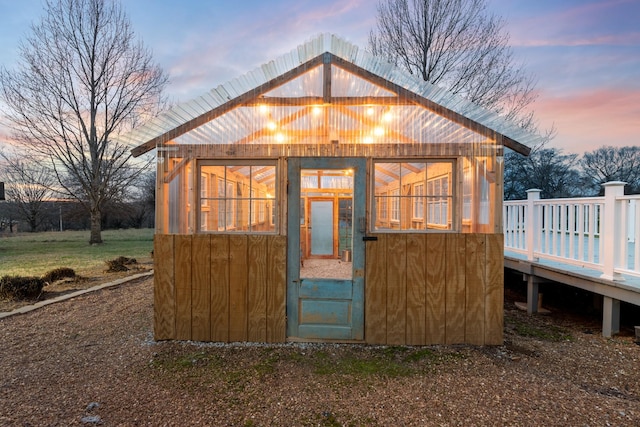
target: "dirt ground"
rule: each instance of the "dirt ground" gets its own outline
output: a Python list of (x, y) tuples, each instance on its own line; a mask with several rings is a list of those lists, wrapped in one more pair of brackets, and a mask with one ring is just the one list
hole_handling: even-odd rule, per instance
[(259, 345), (255, 344), (207, 344), (188, 342), (155, 342), (152, 338), (152, 279), (146, 279), (95, 292), (22, 315), (0, 319), (0, 426), (61, 426), (84, 425), (125, 426), (182, 426), (186, 425), (237, 426), (468, 426), (472, 425), (529, 426), (640, 426), (640, 348), (628, 332), (609, 340), (600, 336), (598, 318), (569, 316), (555, 311), (546, 316), (529, 316), (514, 307), (515, 296), (508, 294), (505, 309), (505, 345), (494, 347), (448, 346), (400, 347), (318, 344)]
[(76, 277), (63, 279), (50, 284), (45, 285), (40, 296), (33, 300), (22, 300), (0, 299), (0, 312), (8, 312), (18, 308), (34, 304), (35, 302), (47, 300), (55, 298), (77, 291), (87, 289), (105, 283), (125, 278), (132, 275), (152, 270), (154, 261), (150, 258), (139, 259), (135, 263), (127, 265), (128, 271), (112, 272), (107, 271), (107, 266), (101, 266), (90, 269), (84, 269), (81, 274), (76, 273)]

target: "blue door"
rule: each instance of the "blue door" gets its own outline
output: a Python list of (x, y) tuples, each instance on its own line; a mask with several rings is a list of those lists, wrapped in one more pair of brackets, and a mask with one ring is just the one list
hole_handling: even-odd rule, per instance
[[(366, 160), (359, 158), (290, 158), (288, 163), (288, 236), (287, 307), (287, 337), (292, 340), (360, 341), (364, 339), (364, 245), (366, 185)], [(305, 181), (318, 182), (318, 189), (300, 191), (304, 181), (302, 171), (314, 171), (319, 178)], [(320, 276), (307, 274), (309, 264), (315, 261), (324, 265), (324, 272)], [(300, 244), (310, 239), (309, 253), (312, 259), (300, 259), (304, 251)], [(349, 206), (350, 218), (344, 218), (345, 213), (340, 211), (340, 206)], [(350, 237), (347, 248), (338, 238), (345, 235)], [(322, 189), (323, 181), (331, 189)], [(333, 193), (336, 200), (326, 200)], [(311, 194), (309, 200), (305, 201), (305, 194)], [(342, 189), (336, 189), (336, 184), (343, 185)], [(350, 186), (344, 184), (346, 176)], [(344, 231), (339, 227), (350, 227)]]

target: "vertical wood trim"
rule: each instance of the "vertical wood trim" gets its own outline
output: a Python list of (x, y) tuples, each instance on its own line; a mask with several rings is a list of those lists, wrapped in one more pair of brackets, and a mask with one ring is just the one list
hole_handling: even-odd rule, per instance
[(263, 235), (250, 235), (247, 240), (248, 268), (247, 306), (248, 323), (247, 339), (251, 342), (266, 342), (266, 324), (266, 291), (268, 254), (267, 247), (267, 236)]
[(229, 299), (229, 341), (247, 341), (247, 286), (248, 282), (247, 235), (231, 235), (229, 239), (229, 272), (229, 284), (230, 288)]
[(192, 236), (188, 235), (175, 235), (175, 275), (176, 297), (176, 339), (181, 340), (191, 340), (192, 324), (192, 304), (191, 297), (192, 279), (191, 262), (192, 254), (191, 248), (192, 240)]
[(323, 99), (324, 103), (331, 103), (332, 93), (331, 86), (332, 88), (332, 68), (330, 58), (325, 55), (323, 59)]
[(365, 299), (365, 339), (368, 344), (386, 344), (387, 339), (386, 320), (387, 313), (386, 286), (386, 245), (388, 235), (377, 235), (379, 241), (366, 241), (366, 262)]
[(174, 269), (174, 235), (156, 234), (154, 237), (154, 339), (158, 340), (175, 339), (175, 292)]
[(486, 248), (485, 234), (467, 234), (465, 252), (466, 305), (465, 316), (465, 342), (469, 344), (478, 345), (483, 345), (485, 341), (484, 337), (485, 329), (485, 251)]
[(446, 237), (445, 234), (427, 234), (426, 239), (425, 261), (426, 277), (426, 344), (444, 344), (446, 333)]
[(504, 317), (504, 239), (502, 234), (487, 235), (486, 266), (486, 296), (485, 319), (486, 328), (485, 331), (485, 345), (503, 345)]
[(211, 305), (211, 340), (218, 342), (229, 342), (229, 235), (211, 235), (211, 274), (210, 281), (211, 285), (210, 289)]
[(298, 337), (299, 312), (298, 307), (299, 302), (298, 287), (300, 276), (300, 180), (301, 158), (289, 158), (287, 166), (287, 173), (285, 179), (283, 179), (285, 185), (283, 197), (286, 197), (287, 215), (286, 229), (288, 234), (287, 239), (287, 270), (286, 289), (287, 293), (286, 300), (286, 315), (287, 319), (286, 330), (287, 337)]
[(270, 236), (268, 242), (268, 248), (269, 258), (267, 287), (266, 292), (267, 325), (266, 336), (266, 341), (272, 343), (286, 342), (286, 273), (287, 269), (286, 250), (286, 236)]
[(211, 259), (211, 252), (210, 235), (194, 235), (192, 243), (192, 330), (192, 340), (199, 341), (211, 341), (211, 314), (210, 310), (211, 304), (211, 285), (210, 281)]
[(406, 258), (406, 235), (402, 234), (393, 234), (388, 236), (386, 253), (387, 261), (387, 344), (398, 345), (406, 344), (406, 316), (407, 310), (406, 285), (407, 269)]
[(461, 234), (446, 234), (446, 271), (445, 275), (446, 279), (446, 331), (445, 344), (456, 344), (465, 342), (465, 267), (465, 235)]
[(426, 345), (426, 287), (425, 264), (426, 234), (412, 234), (407, 236), (406, 248), (407, 258), (407, 271), (406, 288), (407, 286), (406, 322), (407, 326), (406, 335), (408, 345)]
[(165, 178), (166, 174), (165, 170), (168, 166), (169, 160), (166, 156), (166, 153), (158, 153), (158, 160), (162, 159), (163, 163), (158, 165), (156, 181), (156, 185), (155, 224), (156, 224), (155, 229), (156, 233), (163, 234), (168, 233), (169, 227), (169, 183), (165, 183)]

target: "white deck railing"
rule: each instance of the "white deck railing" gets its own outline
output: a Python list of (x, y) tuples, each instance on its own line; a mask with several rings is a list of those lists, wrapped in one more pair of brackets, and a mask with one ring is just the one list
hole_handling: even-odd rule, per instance
[(540, 199), (540, 190), (528, 190), (528, 200), (505, 201), (503, 205), (503, 218), (505, 245), (505, 250), (525, 254), (530, 262), (542, 259), (578, 265), (600, 271), (603, 278), (614, 280), (623, 280), (622, 274), (640, 276), (640, 209), (636, 209), (640, 195), (624, 196), (624, 182), (610, 182), (605, 185), (605, 197), (550, 199)]

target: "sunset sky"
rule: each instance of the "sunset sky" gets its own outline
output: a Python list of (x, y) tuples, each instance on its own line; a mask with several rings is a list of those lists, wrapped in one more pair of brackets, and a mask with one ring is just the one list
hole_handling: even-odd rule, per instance
[[(640, 0), (488, 0), (490, 10), (505, 19), (517, 59), (537, 78), (538, 99), (533, 108), (543, 130), (555, 124), (557, 136), (551, 145), (568, 153), (582, 153), (606, 145), (623, 146), (640, 144)], [(123, 0), (123, 4), (137, 33), (153, 51), (155, 58), (170, 75), (171, 80), (167, 93), (174, 103), (189, 100), (290, 50), (321, 33), (334, 33), (363, 48), (367, 46), (368, 33), (375, 25), (377, 0), (199, 0)], [(11, 69), (16, 64), (18, 43), (29, 31), (29, 26), (42, 15), (41, 0), (0, 0), (0, 65)], [(6, 132), (0, 128), (0, 142)]]

